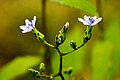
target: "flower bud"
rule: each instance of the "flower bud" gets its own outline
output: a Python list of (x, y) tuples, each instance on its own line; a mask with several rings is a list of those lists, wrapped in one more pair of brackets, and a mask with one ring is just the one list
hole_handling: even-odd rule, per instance
[(69, 75), (72, 73), (72, 67), (70, 67), (64, 70), (65, 75), (66, 74), (70, 74)]
[(40, 63), (39, 70), (40, 68), (40, 71), (44, 72), (45, 70), (45, 64), (44, 63)]
[(53, 80), (54, 77), (51, 75), (50, 76), (50, 80)]
[(63, 27), (58, 33), (56, 36), (55, 40), (57, 45), (58, 46), (64, 42), (66, 38), (66, 33), (68, 29), (69, 25), (69, 23), (67, 21), (66, 23)]
[(34, 69), (30, 68), (31, 69), (27, 69), (31, 72), (32, 72), (33, 77), (40, 78), (40, 72)]
[(71, 41), (70, 46), (74, 49), (76, 50), (77, 48), (76, 49), (77, 45), (76, 42), (72, 40)]

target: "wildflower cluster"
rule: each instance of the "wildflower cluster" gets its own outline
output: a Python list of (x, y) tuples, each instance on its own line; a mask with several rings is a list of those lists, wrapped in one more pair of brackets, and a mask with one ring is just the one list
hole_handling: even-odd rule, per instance
[(20, 26), (20, 29), (24, 30), (21, 32), (24, 33), (33, 32), (33, 33), (37, 39), (46, 45), (48, 45), (50, 47), (55, 48), (58, 52), (60, 57), (59, 61), (60, 59), (60, 64), (59, 71), (58, 73), (49, 75), (43, 74), (41, 73), (45, 71), (45, 64), (43, 63), (40, 64), (39, 71), (31, 68), (28, 70), (32, 72), (34, 77), (39, 78), (43, 77), (53, 79), (55, 77), (60, 76), (62, 80), (65, 80), (64, 75), (63, 77), (62, 70), (64, 73), (70, 75), (72, 73), (72, 69), (71, 67), (66, 69), (64, 69), (64, 72), (62, 69), (62, 57), (77, 50), (83, 46), (88, 42), (89, 39), (90, 41), (92, 34), (92, 27), (98, 23), (103, 19), (101, 18), (97, 18), (96, 16), (92, 17), (88, 16), (84, 16), (84, 19), (80, 18), (77, 19), (84, 24), (86, 27), (87, 25), (87, 28), (85, 32), (83, 37), (83, 41), (81, 45), (77, 46), (76, 42), (72, 40), (70, 44), (70, 45), (73, 49), (73, 50), (66, 53), (61, 52), (59, 48), (59, 45), (63, 44), (66, 38), (66, 34), (69, 26), (69, 24), (70, 23), (66, 22), (62, 29), (58, 32), (55, 38), (56, 45), (53, 45), (49, 43), (45, 40), (45, 36), (40, 32), (36, 29), (35, 25), (36, 21), (36, 17), (35, 15), (32, 21), (30, 21), (27, 19), (26, 18), (25, 23), (27, 24)]

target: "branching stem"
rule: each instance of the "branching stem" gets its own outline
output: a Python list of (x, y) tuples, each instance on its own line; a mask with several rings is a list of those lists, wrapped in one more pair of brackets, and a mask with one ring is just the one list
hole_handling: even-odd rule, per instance
[(63, 54), (59, 49), (57, 45), (56, 47), (57, 52), (58, 51), (60, 58), (60, 65), (59, 69), (58, 76), (60, 76), (62, 80), (66, 80), (65, 79), (62, 73), (62, 65), (63, 59), (62, 61)]
[(85, 45), (85, 43), (82, 44), (75, 49), (69, 52), (61, 54), (64, 56), (77, 50)]

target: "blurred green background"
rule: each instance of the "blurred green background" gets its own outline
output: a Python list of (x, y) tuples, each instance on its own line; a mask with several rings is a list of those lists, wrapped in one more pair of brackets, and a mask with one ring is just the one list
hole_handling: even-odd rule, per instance
[[(38, 69), (38, 68), (40, 62), (44, 62), (45, 63), (47, 67), (46, 74), (55, 73), (59, 70), (59, 58), (58, 54), (55, 50), (48, 47), (44, 45), (36, 39), (32, 33), (22, 34), (21, 30), (20, 30), (19, 26), (25, 24), (25, 19), (28, 18), (26, 19), (32, 20), (33, 16), (37, 16), (36, 28), (46, 36), (46, 40), (50, 43), (54, 45), (55, 45), (55, 41), (54, 41), (56, 33), (60, 30), (67, 20), (70, 24), (69, 31), (68, 31), (66, 40), (60, 47), (61, 51), (66, 52), (72, 50), (72, 49), (69, 44), (71, 40), (75, 40), (79, 46), (81, 44), (84, 32), (86, 28), (83, 24), (78, 21), (77, 18), (82, 17), (83, 19), (84, 15), (87, 15), (93, 16), (96, 15), (102, 17), (103, 19), (98, 25), (94, 26), (92, 38), (85, 46), (78, 50), (68, 55), (63, 58), (63, 68), (72, 67), (73, 67), (73, 72), (70, 76), (66, 75), (64, 75), (66, 79), (67, 80), (120, 80), (120, 41), (119, 43), (120, 37), (120, 19), (119, 0), (0, 0), (0, 56), (0, 80), (36, 80), (32, 76), (27, 69), (32, 67), (36, 69)], [(59, 77), (54, 79), (56, 80), (60, 80)], [(43, 3), (46, 2), (45, 4)]]

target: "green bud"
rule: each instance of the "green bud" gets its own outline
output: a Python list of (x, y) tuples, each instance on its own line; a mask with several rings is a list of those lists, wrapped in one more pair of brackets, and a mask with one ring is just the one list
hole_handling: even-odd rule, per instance
[(87, 26), (87, 28), (84, 34), (83, 41), (83, 43), (87, 43), (87, 41), (91, 39), (92, 33), (92, 26)]
[(40, 78), (40, 72), (34, 69), (30, 68), (31, 69), (27, 69), (31, 72), (32, 72), (33, 77)]
[(45, 64), (44, 63), (40, 63), (39, 70), (40, 68), (40, 71), (44, 72), (45, 70)]
[(71, 41), (70, 46), (74, 49), (76, 50), (77, 48), (76, 49), (77, 45), (76, 42), (72, 40)]
[(68, 67), (70, 68), (64, 69), (64, 73), (67, 74), (69, 74), (69, 76), (72, 72), (72, 67)]
[(53, 80), (53, 76), (51, 74), (50, 76), (50, 80)]
[(35, 36), (39, 41), (44, 42), (45, 40), (45, 36), (35, 28), (34, 28), (33, 32)]
[(66, 33), (68, 29), (69, 25), (69, 23), (67, 21), (66, 23), (63, 27), (58, 33), (56, 36), (55, 40), (57, 45), (58, 46), (64, 42), (66, 38)]

